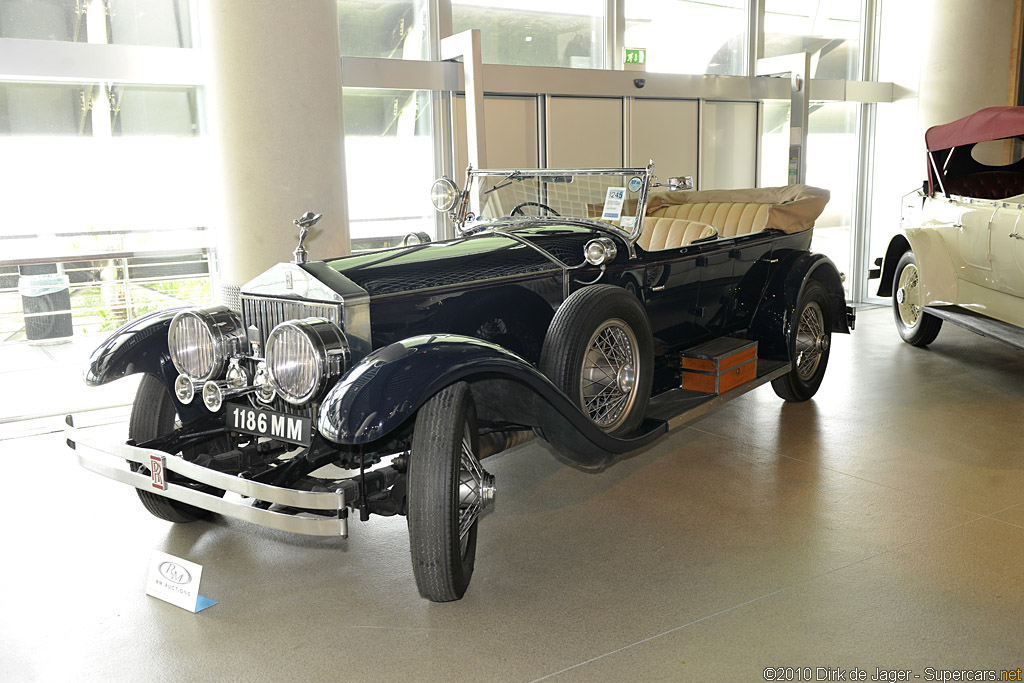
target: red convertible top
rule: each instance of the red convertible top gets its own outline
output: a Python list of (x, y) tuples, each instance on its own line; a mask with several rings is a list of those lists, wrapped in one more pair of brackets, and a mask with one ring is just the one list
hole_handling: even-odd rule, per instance
[(1015, 137), (1024, 135), (1024, 107), (1012, 106), (999, 106), (986, 108), (950, 123), (931, 127), (926, 132), (926, 146), (929, 151), (937, 151), (980, 142)]
[(976, 143), (1024, 136), (1024, 106), (1001, 106), (986, 108), (950, 123), (934, 126), (928, 129), (925, 135), (927, 151), (927, 193), (933, 197), (938, 188), (947, 196), (953, 194), (978, 198), (997, 199), (1024, 193), (1024, 159), (1001, 166), (989, 166), (973, 159), (970, 151)]

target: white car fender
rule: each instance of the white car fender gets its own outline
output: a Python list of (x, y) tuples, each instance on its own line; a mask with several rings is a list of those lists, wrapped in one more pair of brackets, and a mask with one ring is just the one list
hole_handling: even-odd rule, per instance
[(944, 241), (935, 229), (924, 228), (907, 228), (905, 234), (915, 255), (919, 274), (922, 305), (938, 306), (943, 305), (954, 305), (958, 303), (958, 277)]

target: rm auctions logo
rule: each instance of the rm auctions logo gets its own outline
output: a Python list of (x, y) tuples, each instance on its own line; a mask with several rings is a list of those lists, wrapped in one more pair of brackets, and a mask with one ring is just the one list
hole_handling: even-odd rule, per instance
[(173, 562), (164, 562), (159, 565), (158, 569), (161, 575), (168, 580), (176, 584), (182, 585), (190, 583), (192, 579), (191, 574), (182, 566)]

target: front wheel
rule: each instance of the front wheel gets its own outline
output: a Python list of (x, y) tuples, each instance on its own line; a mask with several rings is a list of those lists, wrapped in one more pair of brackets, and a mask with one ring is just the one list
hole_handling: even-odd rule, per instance
[(546, 335), (540, 359), (540, 370), (571, 399), (597, 427), (614, 436), (624, 436), (636, 430), (644, 418), (653, 382), (653, 343), (650, 325), (644, 308), (634, 295), (622, 288), (612, 285), (593, 285), (577, 291), (568, 297), (556, 313)]
[[(143, 443), (168, 434), (175, 429), (177, 417), (173, 400), (163, 385), (154, 375), (145, 374), (140, 382), (129, 420), (129, 438), (136, 443)], [(135, 489), (144, 507), (153, 515), (163, 520), (175, 523), (187, 523), (208, 517), (211, 512), (140, 489)], [(142, 465), (131, 463), (133, 471), (149, 472)], [(202, 490), (213, 492), (211, 488), (202, 486)]]
[(448, 386), (429, 399), (417, 413), (408, 470), (408, 522), (413, 569), (418, 589), (422, 596), (434, 602), (446, 602), (460, 599), (468, 587), (474, 568), (479, 516), (492, 500), (495, 492), (493, 476), (486, 472), (480, 464), (475, 409), (469, 384), (460, 382)]
[(892, 297), (893, 312), (898, 333), (904, 341), (914, 346), (923, 347), (934, 341), (940, 331), (942, 320), (925, 312), (921, 304), (920, 278), (915, 256), (912, 251), (906, 251), (898, 261), (895, 273), (895, 285)]
[(809, 281), (804, 287), (799, 296), (793, 323), (790, 327), (788, 343), (793, 369), (785, 375), (772, 381), (772, 386), (777, 395), (789, 402), (805, 401), (813, 397), (819, 388), (824, 376), (830, 352), (832, 322), (828, 294), (819, 282)]

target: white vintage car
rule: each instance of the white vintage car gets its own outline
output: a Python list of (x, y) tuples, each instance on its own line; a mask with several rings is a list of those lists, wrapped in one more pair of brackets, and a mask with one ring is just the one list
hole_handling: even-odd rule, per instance
[(926, 133), (928, 176), (921, 189), (905, 197), (901, 219), (902, 232), (891, 239), (884, 258), (874, 262), (881, 267), (870, 275), (881, 278), (878, 295), (891, 297), (897, 330), (906, 343), (923, 347), (935, 340), (944, 320), (1019, 348), (1024, 348), (1024, 164), (1021, 149), (1024, 142), (1024, 107), (991, 107), (950, 123), (929, 128)]

